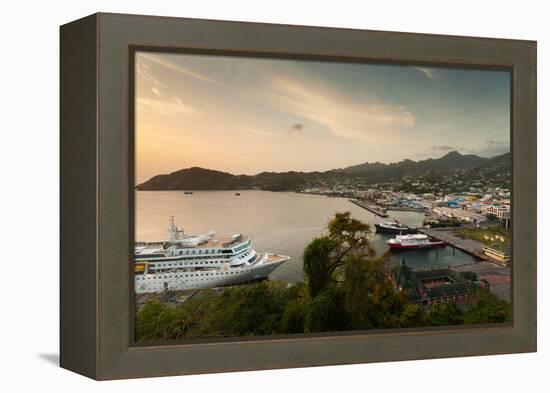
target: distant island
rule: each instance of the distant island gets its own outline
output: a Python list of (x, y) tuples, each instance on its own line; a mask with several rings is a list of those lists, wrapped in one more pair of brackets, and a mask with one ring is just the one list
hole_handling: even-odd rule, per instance
[[(439, 158), (416, 161), (406, 159), (400, 162), (387, 164), (377, 162), (360, 164), (341, 169), (337, 169), (321, 172), (264, 172), (254, 175), (235, 175), (225, 172), (197, 167), (186, 168), (167, 174), (160, 174), (135, 187), (140, 191), (183, 190), (247, 190), (252, 189), (270, 191), (289, 191), (302, 192), (307, 189), (319, 187), (367, 187), (374, 184), (393, 184), (402, 189), (407, 189), (407, 185), (417, 185), (414, 191), (432, 192), (435, 185), (437, 189), (452, 189), (454, 184), (459, 184), (462, 189), (466, 186), (484, 186), (488, 183), (493, 186), (508, 188), (510, 183), (511, 155), (507, 153), (490, 158), (486, 158), (471, 154), (463, 155), (455, 150)], [(421, 185), (420, 191), (417, 186)]]

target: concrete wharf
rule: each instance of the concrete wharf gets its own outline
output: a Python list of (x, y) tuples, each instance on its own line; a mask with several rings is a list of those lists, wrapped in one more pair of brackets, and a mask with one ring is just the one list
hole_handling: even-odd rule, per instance
[(348, 201), (372, 213), (380, 217), (387, 218), (388, 214), (381, 210), (380, 210), (374, 206), (369, 205), (363, 201), (358, 200), (354, 199), (348, 199)]

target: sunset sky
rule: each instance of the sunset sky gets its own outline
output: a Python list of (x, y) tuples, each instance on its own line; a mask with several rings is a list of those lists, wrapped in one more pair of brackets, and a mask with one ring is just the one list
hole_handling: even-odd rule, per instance
[(509, 151), (510, 116), (509, 73), (502, 71), (486, 71), (406, 66), (359, 64), (140, 52), (136, 59), (136, 182), (140, 183), (154, 176), (193, 166), (225, 171), (235, 174), (254, 174), (264, 171), (322, 171), (367, 162), (394, 162), (408, 158), (416, 161), (441, 156), (452, 150), (488, 157)]

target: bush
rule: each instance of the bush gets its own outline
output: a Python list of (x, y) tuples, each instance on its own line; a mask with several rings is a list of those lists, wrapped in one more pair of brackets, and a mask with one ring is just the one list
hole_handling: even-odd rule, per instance
[(459, 307), (454, 303), (445, 303), (433, 305), (430, 311), (427, 316), (427, 326), (445, 326), (461, 324), (463, 323), (463, 314)]
[(467, 310), (464, 314), (464, 323), (469, 324), (487, 324), (509, 322), (510, 320), (510, 302), (500, 299), (488, 290), (482, 290), (476, 298), (472, 299)]
[(341, 289), (333, 287), (328, 289), (309, 301), (305, 325), (305, 332), (325, 332), (346, 330), (350, 330), (349, 321), (349, 317), (345, 310), (345, 294)]

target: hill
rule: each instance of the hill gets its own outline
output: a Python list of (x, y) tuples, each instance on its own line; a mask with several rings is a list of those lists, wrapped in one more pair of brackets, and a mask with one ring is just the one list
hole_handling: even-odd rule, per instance
[(235, 175), (225, 172), (197, 167), (182, 169), (169, 174), (158, 175), (143, 183), (136, 186), (137, 190), (233, 190), (256, 189), (272, 191), (298, 191), (313, 187), (325, 187), (337, 184), (348, 184), (356, 182), (363, 184), (398, 181), (408, 178), (434, 179), (458, 174), (467, 178), (476, 177), (484, 178), (495, 176), (509, 180), (511, 160), (510, 153), (490, 158), (484, 158), (471, 154), (463, 155), (454, 151), (439, 158), (416, 161), (406, 159), (397, 163), (385, 164), (377, 162), (373, 163), (365, 163), (344, 168), (321, 172), (263, 172), (256, 175)]

